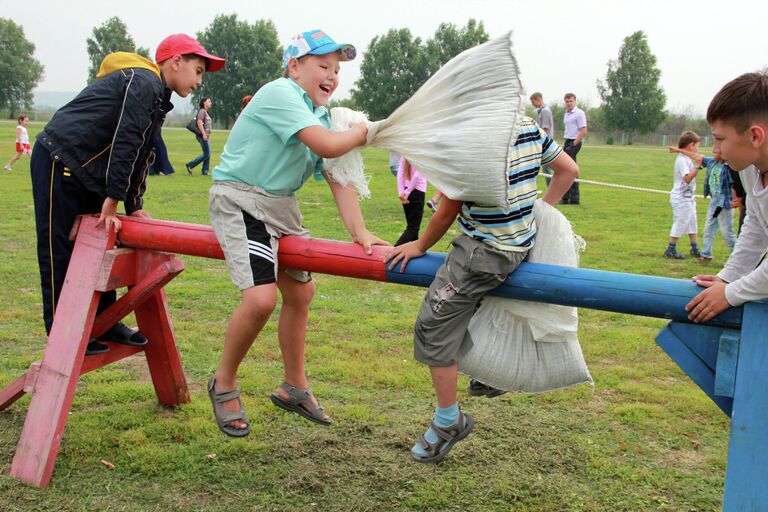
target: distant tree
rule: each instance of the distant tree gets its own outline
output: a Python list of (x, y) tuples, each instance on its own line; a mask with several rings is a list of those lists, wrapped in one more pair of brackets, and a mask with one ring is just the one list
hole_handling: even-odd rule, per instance
[(343, 99), (333, 99), (326, 105), (328, 109), (336, 107), (343, 107), (348, 108), (354, 110), (362, 110), (356, 104), (352, 98), (345, 98)]
[(407, 28), (402, 29), (391, 29), (384, 36), (375, 36), (370, 43), (360, 67), (360, 77), (355, 83), (355, 87), (352, 91), (352, 98), (356, 105), (366, 112), (371, 120), (385, 119), (401, 104), (411, 96), (429, 77), (429, 72), (425, 64), (425, 54), (420, 37), (414, 38)]
[(258, 20), (253, 24), (238, 20), (236, 14), (216, 16), (213, 21), (204, 31), (197, 34), (198, 39), (210, 53), (227, 59), (227, 64), (221, 71), (206, 75), (203, 86), (193, 94), (193, 104), (197, 106), (201, 97), (211, 97), (213, 102), (211, 113), (217, 125), (228, 127), (234, 122), (240, 110), (242, 96), (253, 94), (266, 83), (280, 77), (282, 73), (282, 59), (283, 49), (280, 44), (275, 26), (270, 20)]
[(624, 42), (619, 51), (618, 59), (609, 61), (605, 81), (598, 81), (597, 86), (602, 99), (606, 122), (608, 126), (628, 132), (630, 145), (632, 142), (632, 133), (637, 132), (642, 134), (652, 132), (665, 118), (666, 95), (659, 84), (661, 72), (656, 66), (656, 57), (651, 53), (646, 36), (642, 31), (638, 31), (624, 39)]
[(470, 19), (465, 27), (459, 29), (455, 24), (444, 23), (440, 24), (433, 37), (426, 44), (427, 61), (430, 71), (430, 75), (455, 56), (468, 49), (488, 41), (489, 37), (482, 22)]
[(107, 54), (120, 51), (136, 53), (149, 59), (149, 49), (142, 47), (137, 48), (133, 38), (128, 33), (127, 25), (120, 18), (115, 16), (109, 19), (102, 24), (92, 29), (92, 37), (86, 38), (87, 50), (90, 62), (87, 81), (89, 84), (95, 80), (102, 61)]
[(30, 110), (32, 102), (32, 92), (42, 77), (44, 68), (33, 56), (35, 48), (34, 44), (26, 40), (22, 27), (10, 19), (0, 18), (0, 108), (8, 108), (10, 118), (15, 118), (21, 108)]
[(437, 69), (459, 53), (488, 40), (483, 24), (470, 19), (466, 27), (460, 29), (452, 24), (441, 24), (431, 39), (424, 44), (419, 37), (414, 38), (408, 29), (390, 29), (386, 35), (374, 37), (367, 50), (360, 69), (360, 77), (356, 82), (351, 94), (356, 105), (367, 112), (371, 119), (382, 119), (388, 116), (414, 93)]

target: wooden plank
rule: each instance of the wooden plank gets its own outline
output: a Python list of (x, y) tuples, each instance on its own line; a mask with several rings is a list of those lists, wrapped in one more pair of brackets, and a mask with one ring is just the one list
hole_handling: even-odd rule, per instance
[(720, 337), (717, 364), (716, 369), (715, 390), (715, 394), (719, 396), (733, 397), (735, 390), (735, 380), (738, 363), (738, 357), (740, 342), (740, 331), (730, 330), (724, 330)]
[(656, 336), (656, 341), (678, 365), (721, 409), (725, 414), (730, 416), (732, 403), (730, 398), (715, 396), (714, 391), (715, 372), (687, 346), (684, 341), (677, 337), (673, 328), (669, 328), (676, 322), (672, 322)]
[(107, 251), (97, 280), (96, 289), (101, 292), (130, 286), (136, 283), (136, 261), (135, 250), (128, 248), (119, 248)]
[(100, 294), (94, 289), (105, 251), (114, 245), (114, 234), (109, 235), (95, 227), (96, 218), (84, 217), (78, 224), (79, 230), (69, 266), (42, 361), (22, 433), (11, 468), (11, 475), (27, 483), (40, 487), (46, 486), (50, 480), (78, 380), (86, 346), (89, 338)]
[(768, 510), (768, 443), (768, 303), (755, 302), (745, 304), (738, 359), (738, 370), (736, 376), (723, 506), (724, 512), (755, 512)]
[[(177, 405), (190, 402), (188, 387), (184, 373), (180, 354), (177, 347), (165, 291), (160, 287), (151, 297), (143, 302), (137, 307), (135, 312), (138, 324), (140, 329), (150, 341), (144, 348), (153, 383), (159, 402), (165, 405)], [(137, 272), (141, 275), (146, 268), (150, 268), (162, 261), (166, 261), (163, 265), (180, 265), (183, 270), (183, 261), (176, 259), (169, 259), (172, 255), (161, 253), (145, 251), (137, 251), (139, 262)]]

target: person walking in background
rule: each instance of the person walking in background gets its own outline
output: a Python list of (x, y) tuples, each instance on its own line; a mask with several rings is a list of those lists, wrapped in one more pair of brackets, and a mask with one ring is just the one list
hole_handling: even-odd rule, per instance
[(400, 155), (394, 152), (389, 152), (389, 168), (392, 175), (397, 176), (398, 174), (398, 170), (400, 159)]
[[(576, 106), (576, 96), (572, 93), (565, 93), (564, 100), (566, 108), (563, 121), (564, 125), (564, 142), (563, 149), (576, 163), (577, 159), (577, 155), (581, 148), (582, 142), (587, 133), (587, 122), (585, 113)], [(579, 182), (574, 182), (559, 203), (563, 204), (580, 204), (580, 199)]]
[(436, 212), (439, 207), (439, 204), (444, 195), (440, 190), (436, 190), (434, 194), (430, 200), (426, 204), (429, 209), (433, 212)]
[[(543, 101), (543, 97), (541, 92), (534, 92), (530, 97), (531, 104), (536, 109), (537, 115), (536, 121), (540, 128), (546, 132), (550, 137), (554, 139), (554, 122), (553, 115), (550, 109)], [(545, 176), (546, 183), (549, 185), (552, 173), (551, 169), (546, 166), (542, 168), (542, 172)]]
[(26, 127), (29, 121), (29, 117), (26, 115), (22, 115), (18, 117), (17, 121), (15, 145), (16, 153), (3, 168), (8, 171), (12, 171), (12, 165), (23, 155), (31, 156), (31, 147), (29, 143), (28, 133)]
[(188, 173), (192, 175), (192, 169), (202, 162), (202, 175), (208, 175), (210, 164), (210, 150), (211, 118), (208, 112), (212, 104), (210, 97), (205, 97), (200, 100), (196, 121), (200, 135), (194, 134), (202, 149), (202, 153), (194, 159), (185, 165)]
[(398, 195), (406, 217), (407, 226), (395, 244), (397, 246), (418, 239), (420, 227), (423, 216), (425, 194), (427, 186), (426, 180), (410, 162), (401, 156), (399, 163), (397, 177)]
[[(685, 257), (677, 251), (676, 244), (680, 236), (688, 234), (691, 246), (690, 255), (696, 257), (702, 257), (696, 241), (698, 232), (695, 199), (696, 184), (695, 179), (701, 167), (697, 165), (687, 156), (681, 152), (677, 157), (674, 166), (674, 184), (670, 194), (670, 202), (673, 213), (673, 223), (670, 233), (669, 244), (663, 254), (665, 258), (681, 259)], [(698, 153), (700, 138), (694, 131), (684, 131), (678, 139), (678, 149), (694, 154)]]
[(170, 162), (166, 146), (161, 135), (159, 133), (154, 146), (155, 158), (149, 170), (149, 175), (158, 175), (162, 176), (174, 174), (175, 170)]
[(534, 92), (530, 97), (530, 100), (537, 113), (537, 117), (536, 121), (540, 128), (546, 132), (550, 137), (554, 139), (554, 124), (553, 115), (550, 109), (543, 101), (542, 93), (538, 92)]

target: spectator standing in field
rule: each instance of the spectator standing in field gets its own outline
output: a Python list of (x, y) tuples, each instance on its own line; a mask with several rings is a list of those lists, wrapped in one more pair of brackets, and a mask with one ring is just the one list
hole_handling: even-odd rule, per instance
[(391, 173), (396, 177), (398, 173), (399, 164), (400, 160), (400, 155), (394, 152), (389, 152), (389, 168)]
[(192, 174), (192, 169), (202, 162), (202, 175), (208, 175), (210, 164), (210, 146), (211, 126), (212, 120), (208, 112), (212, 105), (212, 101), (209, 97), (205, 97), (200, 100), (199, 108), (196, 120), (200, 134), (195, 134), (196, 139), (202, 148), (202, 153), (194, 159), (186, 164), (187, 173)]
[[(537, 117), (536, 121), (540, 128), (546, 132), (550, 137), (554, 139), (554, 122), (553, 115), (550, 109), (543, 101), (543, 97), (541, 92), (535, 92), (530, 96), (530, 100), (537, 113)], [(542, 168), (542, 172), (545, 176), (546, 183), (549, 185), (551, 178), (552, 171), (546, 166)]]
[(423, 217), (425, 194), (427, 186), (427, 181), (410, 162), (402, 156), (399, 163), (397, 178), (398, 195), (403, 208), (407, 224), (407, 226), (395, 244), (397, 246), (418, 239), (421, 222)]
[(155, 158), (149, 170), (149, 174), (162, 176), (174, 174), (175, 170), (170, 162), (166, 146), (161, 135), (159, 133), (154, 146)]
[(29, 143), (29, 139), (27, 129), (29, 118), (27, 115), (22, 115), (18, 117), (17, 121), (15, 145), (16, 153), (4, 167), (8, 171), (12, 171), (12, 165), (23, 155), (31, 156), (31, 147)]
[[(576, 96), (572, 93), (565, 93), (564, 100), (566, 108), (563, 121), (564, 125), (564, 142), (563, 149), (576, 163), (577, 159), (577, 155), (581, 148), (583, 140), (587, 133), (587, 121), (585, 113), (576, 106)], [(574, 182), (559, 203), (563, 204), (580, 204), (580, 197), (579, 182)]]
[(540, 128), (546, 132), (550, 137), (554, 139), (554, 124), (553, 115), (550, 109), (543, 101), (542, 93), (536, 92), (530, 96), (530, 100), (537, 113), (537, 117), (536, 121)]
[[(697, 217), (695, 201), (696, 182), (695, 180), (700, 168), (693, 160), (681, 152), (677, 157), (674, 166), (674, 181), (673, 188), (670, 193), (670, 202), (673, 213), (673, 223), (670, 233), (669, 244), (663, 254), (665, 258), (681, 259), (685, 257), (677, 251), (676, 244), (680, 236), (688, 234), (691, 246), (690, 255), (696, 257), (701, 256), (697, 243)], [(694, 131), (684, 131), (678, 139), (678, 149), (694, 154), (698, 153), (700, 138)]]

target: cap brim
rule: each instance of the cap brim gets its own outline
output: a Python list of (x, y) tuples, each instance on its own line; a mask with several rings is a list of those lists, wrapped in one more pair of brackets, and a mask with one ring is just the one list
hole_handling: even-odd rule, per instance
[(205, 52), (196, 52), (195, 54), (205, 58), (208, 60), (207, 72), (215, 72), (223, 68), (226, 63), (226, 59), (209, 54)]
[[(345, 44), (335, 43), (333, 44), (329, 44), (323, 45), (308, 52), (308, 54), (315, 55), (324, 55), (339, 51), (340, 57), (340, 61), (348, 61), (353, 60), (356, 56), (356, 50), (354, 46), (350, 44)], [(347, 50), (345, 51), (340, 51), (341, 50)]]

